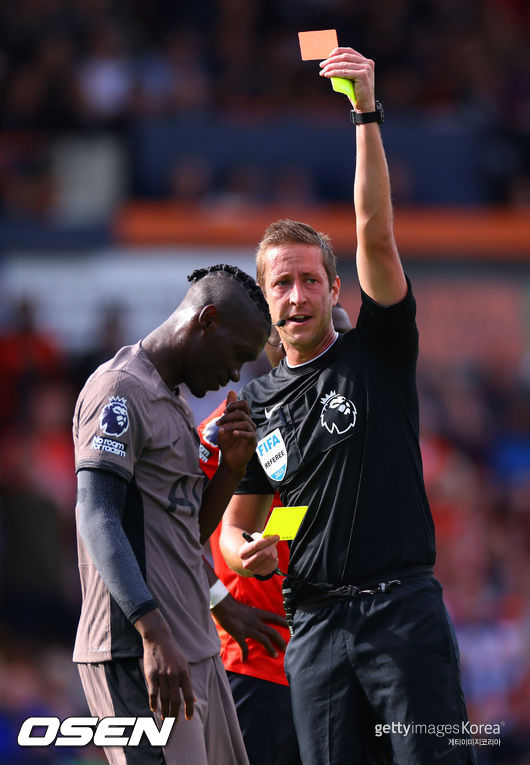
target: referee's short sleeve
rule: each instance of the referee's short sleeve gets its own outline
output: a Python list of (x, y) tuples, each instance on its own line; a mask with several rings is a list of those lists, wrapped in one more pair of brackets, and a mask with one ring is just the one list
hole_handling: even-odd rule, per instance
[(361, 289), (362, 303), (356, 327), (358, 334), (388, 357), (405, 361), (416, 360), (418, 353), (418, 332), (415, 319), (416, 315), (416, 304), (410, 281), (406, 276), (407, 286), (407, 295), (398, 303), (391, 306), (380, 306)]
[(257, 457), (255, 452), (247, 466), (246, 472), (234, 494), (273, 494), (274, 490), (269, 483)]

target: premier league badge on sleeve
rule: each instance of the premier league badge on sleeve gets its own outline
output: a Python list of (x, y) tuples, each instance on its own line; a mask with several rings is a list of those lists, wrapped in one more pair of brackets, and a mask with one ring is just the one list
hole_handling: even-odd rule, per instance
[(325, 428), (330, 434), (336, 433), (340, 435), (345, 433), (356, 425), (357, 411), (355, 405), (349, 399), (333, 390), (320, 399), (323, 406), (320, 417), (321, 426)]
[(125, 398), (115, 397), (110, 397), (108, 402), (102, 409), (100, 416), (100, 428), (107, 436), (120, 436), (128, 430), (129, 424), (129, 418)]
[(279, 428), (277, 428), (259, 441), (256, 450), (258, 457), (263, 468), (268, 477), (275, 481), (281, 481), (285, 476), (287, 464), (287, 451)]

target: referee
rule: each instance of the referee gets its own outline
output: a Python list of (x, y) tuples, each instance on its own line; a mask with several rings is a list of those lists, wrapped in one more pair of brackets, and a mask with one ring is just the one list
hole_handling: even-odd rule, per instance
[[(473, 748), (450, 743), (467, 720), (454, 633), (442, 599), (441, 586), (432, 575), (435, 558), (434, 528), (424, 486), (419, 441), (419, 417), (415, 377), (418, 346), (414, 298), (394, 241), (388, 172), (378, 124), (382, 121), (382, 108), (374, 99), (374, 63), (350, 48), (337, 48), (322, 65), (321, 75), (350, 78), (355, 85), (356, 167), (354, 194), (357, 234), (357, 268), (362, 300), (356, 328), (341, 337), (334, 331), (330, 314), (339, 297), (340, 283), (328, 238), (305, 224), (287, 220), (271, 224), (257, 250), (257, 274), (287, 355), (277, 368), (242, 389), (258, 431), (258, 447), (224, 517), (221, 546), (228, 563), (244, 575), (270, 576), (278, 564), (276, 539), (259, 537), (275, 489), (286, 506), (308, 505), (308, 510), (292, 545), (283, 596), (293, 632), (284, 660), (292, 694), (293, 715), (304, 765), (384, 764), (418, 765), (475, 763)], [(255, 534), (253, 542), (242, 542), (242, 530)]]

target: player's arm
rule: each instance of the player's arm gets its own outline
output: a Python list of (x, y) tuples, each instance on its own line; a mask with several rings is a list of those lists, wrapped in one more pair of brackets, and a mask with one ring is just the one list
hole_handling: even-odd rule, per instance
[[(265, 576), (274, 572), (278, 564), (277, 544), (279, 540), (278, 536), (262, 538), (260, 532), (264, 527), (273, 497), (268, 494), (239, 494), (233, 496), (223, 518), (223, 524), (220, 537), (220, 549), (228, 565), (235, 571), (244, 576), (250, 576), (254, 574)], [(242, 535), (243, 530), (249, 533), (254, 537), (254, 542), (244, 542)]]
[[(354, 191), (357, 239), (357, 268), (359, 281), (362, 288), (378, 304), (386, 306), (396, 304), (404, 298), (407, 292), (407, 286), (393, 232), (393, 219), (388, 168), (378, 123), (373, 122), (356, 126), (356, 165)], [(341, 77), (353, 80), (356, 99), (355, 110), (361, 112), (373, 112), (375, 108), (374, 62), (350, 48), (337, 48), (322, 65), (322, 75), (328, 77)]]
[(78, 486), (77, 513), (79, 533), (95, 566), (107, 588), (126, 616), (140, 633), (143, 644), (144, 667), (152, 710), (156, 710), (159, 696), (162, 716), (178, 716), (181, 688), (185, 701), (185, 715), (188, 720), (192, 716), (194, 695), (191, 684), (188, 663), (177, 647), (169, 627), (147, 587), (135, 556), (122, 524), (126, 504), (127, 482), (115, 473), (94, 469), (82, 469), (77, 474)]
[(247, 464), (256, 448), (256, 427), (250, 417), (248, 402), (238, 399), (235, 391), (229, 391), (227, 398), (227, 404), (224, 414), (218, 421), (218, 443), (221, 453), (221, 459), (218, 469), (205, 489), (199, 515), (200, 535), (201, 543), (205, 543), (218, 525), (231, 497), (243, 477)]
[(274, 624), (286, 627), (287, 623), (280, 614), (250, 606), (235, 599), (217, 576), (214, 570), (207, 560), (203, 558), (210, 589), (210, 608), (215, 619), (228, 634), (232, 636), (239, 645), (241, 650), (241, 660), (246, 661), (248, 657), (248, 650), (247, 639), (252, 638), (261, 644), (273, 658), (278, 655), (278, 649), (285, 651), (286, 645), (282, 635), (269, 624)]

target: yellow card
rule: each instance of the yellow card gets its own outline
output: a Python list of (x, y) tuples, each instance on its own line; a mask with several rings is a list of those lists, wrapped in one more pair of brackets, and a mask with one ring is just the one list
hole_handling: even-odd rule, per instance
[(295, 507), (278, 507), (274, 508), (263, 531), (262, 536), (267, 537), (274, 535), (279, 535), (281, 540), (292, 540), (295, 536), (301, 524), (307, 510), (309, 506), (299, 506)]
[(340, 78), (332, 77), (331, 80), (332, 87), (335, 92), (343, 93), (345, 95), (350, 98), (356, 103), (353, 81), (345, 78)]

